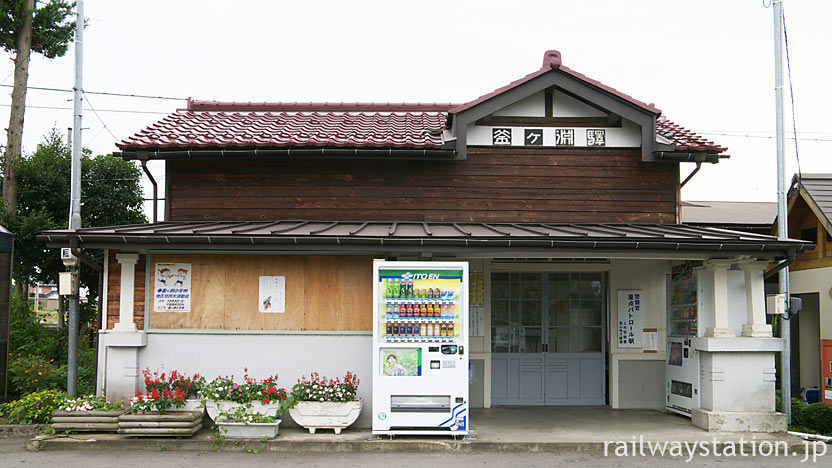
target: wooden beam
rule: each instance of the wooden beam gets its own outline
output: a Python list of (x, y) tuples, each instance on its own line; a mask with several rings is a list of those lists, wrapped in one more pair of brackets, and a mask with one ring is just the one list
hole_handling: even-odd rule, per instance
[(544, 101), (545, 105), (544, 116), (547, 118), (553, 118), (553, 97), (554, 87), (549, 87), (544, 92)]
[(622, 118), (619, 116), (612, 114), (606, 117), (525, 117), (503, 116), (488, 116), (476, 121), (476, 125), (489, 126), (537, 127), (585, 127), (589, 128), (608, 127), (621, 127)]

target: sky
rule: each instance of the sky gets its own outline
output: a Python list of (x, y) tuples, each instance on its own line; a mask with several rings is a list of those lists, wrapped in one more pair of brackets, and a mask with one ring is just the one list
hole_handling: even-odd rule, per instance
[[(115, 144), (186, 104), (184, 98), (234, 101), (467, 102), (540, 68), (544, 51), (554, 48), (562, 53), (564, 65), (662, 109), (664, 116), (725, 146), (730, 158), (715, 165), (706, 165), (681, 192), (684, 200), (776, 201), (776, 159), (774, 101), (773, 15), (765, 0), (731, 0), (671, 1), (667, 0), (497, 1), (232, 1), (196, 0), (156, 1), (89, 0), (85, 3), (84, 90), (179, 98), (180, 100), (115, 97), (87, 94), (84, 113), (82, 142), (97, 155), (117, 150)], [(832, 2), (821, 0), (784, 0), (801, 172), (832, 172), (832, 94), (829, 90)], [(65, 134), (72, 123), (71, 93), (29, 90), (24, 127), (24, 152), (31, 152), (53, 127)], [(72, 89), (74, 78), (74, 51), (72, 46), (65, 57), (49, 60), (33, 54), (28, 86)], [(798, 170), (794, 138), (786, 141), (787, 179)], [(1, 52), (8, 60), (0, 60), (0, 84), (11, 85), (13, 66), (10, 53)], [(7, 127), (11, 88), (0, 86), (0, 121)], [(155, 178), (163, 185), (165, 172), (159, 162), (150, 162)], [(787, 136), (792, 137), (791, 104), (786, 87)], [(683, 179), (695, 166), (682, 164)]]

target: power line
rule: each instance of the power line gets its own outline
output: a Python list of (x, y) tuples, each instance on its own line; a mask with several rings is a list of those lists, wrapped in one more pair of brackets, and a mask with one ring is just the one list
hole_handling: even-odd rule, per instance
[[(172, 112), (144, 111), (132, 110), (114, 109), (100, 109), (99, 112), (129, 113), (138, 114), (147, 114), (168, 115)], [(70, 107), (46, 106), (42, 106), (26, 105), (26, 109), (34, 108), (35, 109), (65, 110), (74, 110)], [(5, 107), (10, 107), (10, 104), (0, 104), (0, 106)], [(86, 110), (93, 110), (88, 108)]]
[[(119, 141), (118, 139), (109, 128), (92, 105), (88, 97), (87, 98), (87, 102), (93, 112), (103, 126), (112, 137), (115, 141)], [(83, 93), (86, 94), (86, 92)]]
[[(83, 91), (86, 94), (102, 95), (109, 96), (124, 97), (166, 100), (185, 101), (189, 98), (183, 98), (163, 96), (133, 94), (109, 92)], [(69, 89), (46, 87), (27, 86), (28, 90), (48, 91), (59, 92), (73, 92), (73, 90)], [(15, 85), (4, 84), (0, 84), (3, 87), (12, 87)]]
[[(746, 138), (773, 139), (777, 138), (774, 136), (761, 135), (741, 134), (732, 133), (714, 132), (702, 132), (698, 132), (703, 135), (715, 135), (731, 137)], [(797, 140), (802, 141), (828, 142), (832, 142), (832, 139), (820, 138), (797, 138)], [(786, 137), (786, 139), (792, 140), (796, 139), (793, 137)]]

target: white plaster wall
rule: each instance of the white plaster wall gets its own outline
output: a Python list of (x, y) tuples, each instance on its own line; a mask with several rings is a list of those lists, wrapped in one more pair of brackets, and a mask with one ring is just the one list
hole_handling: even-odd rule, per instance
[(508, 106), (494, 113), (493, 116), (510, 116), (533, 117), (545, 117), (545, 100), (543, 92), (539, 92), (514, 104)]
[[(606, 128), (606, 142), (605, 147), (614, 147), (637, 148), (641, 145), (640, 127), (628, 121), (624, 121), (621, 128)], [(492, 146), (492, 126), (481, 126), (470, 124), (467, 130), (467, 144), (474, 146)], [(574, 145), (569, 147), (587, 147), (586, 138), (587, 127), (574, 127)], [(531, 128), (540, 129), (540, 127), (512, 127), (512, 146), (524, 146), (524, 128)], [(555, 146), (555, 128), (549, 127), (543, 127), (543, 146)]]
[(553, 92), (553, 117), (606, 117), (605, 113), (578, 100), (561, 92)]
[(832, 267), (814, 269), (789, 272), (790, 286), (790, 290), (792, 294), (814, 293), (819, 293), (820, 339), (828, 339), (832, 338)]
[[(621, 361), (632, 360), (665, 361), (666, 353), (666, 277), (671, 271), (672, 262), (668, 260), (623, 260), (612, 260), (609, 276), (609, 309), (608, 328), (609, 350), (611, 360), (609, 386), (610, 403), (613, 408), (622, 408), (622, 399), (619, 393), (619, 387), (632, 388), (638, 386), (634, 381), (642, 378), (636, 374), (620, 372)], [(629, 348), (618, 348), (615, 338), (617, 331), (617, 291), (623, 289), (642, 289), (645, 305), (643, 316), (643, 328), (654, 328), (658, 330), (658, 353), (644, 353), (643, 349)], [(665, 406), (664, 391), (652, 401), (643, 402), (645, 408), (660, 408)]]
[[(197, 372), (210, 379), (219, 375), (234, 375), (241, 380), (246, 367), (250, 376), (260, 378), (279, 373), (279, 385), (290, 390), (300, 377), (315, 371), (328, 377), (343, 377), (346, 371), (354, 372), (360, 379), (358, 395), (364, 399), (365, 408), (356, 423), (357, 427), (370, 427), (372, 392), (372, 337), (368, 335), (269, 335), (235, 334), (161, 333), (147, 333), (147, 346), (139, 350), (139, 369), (174, 369), (189, 373)], [(291, 418), (288, 414), (283, 417), (284, 423), (291, 424)]]

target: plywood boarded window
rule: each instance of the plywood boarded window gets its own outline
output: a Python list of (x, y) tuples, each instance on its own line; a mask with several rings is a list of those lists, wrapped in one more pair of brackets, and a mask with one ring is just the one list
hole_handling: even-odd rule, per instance
[[(157, 312), (153, 310), (152, 290), (148, 305), (149, 329), (251, 330), (332, 331), (372, 331), (372, 256), (275, 255), (163, 254), (151, 254), (150, 259), (149, 284), (154, 284), (154, 263), (192, 263), (191, 292), (191, 311), (187, 313), (175, 312)], [(259, 313), (258, 308), (259, 276), (285, 276), (285, 313)]]

